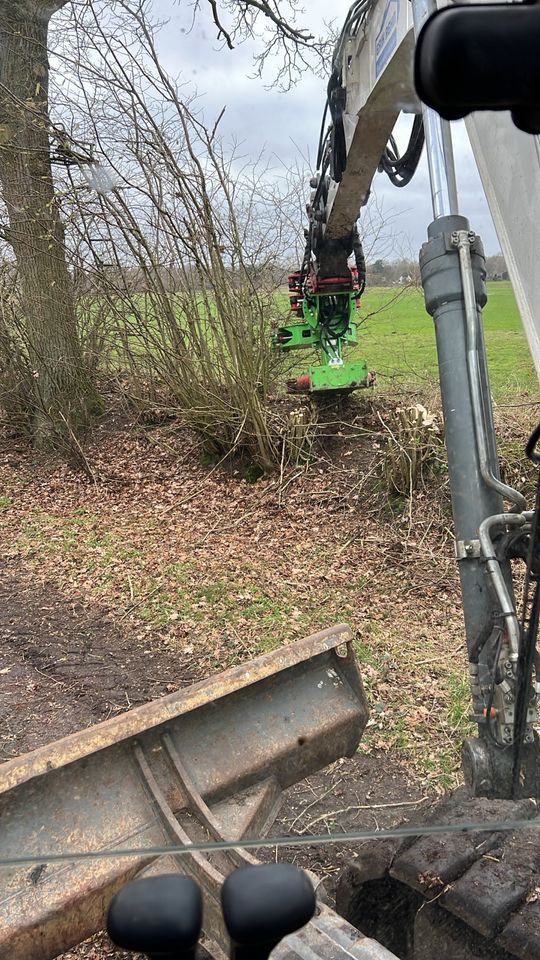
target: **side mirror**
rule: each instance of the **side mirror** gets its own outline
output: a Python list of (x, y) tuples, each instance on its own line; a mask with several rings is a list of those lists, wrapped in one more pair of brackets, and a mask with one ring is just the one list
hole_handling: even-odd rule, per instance
[(425, 24), (418, 37), (415, 56), (415, 86), (420, 99), (447, 120), (459, 119), (476, 110), (510, 110), (514, 124), (524, 132), (540, 134), (540, 3), (527, 3), (459, 5), (444, 8), (433, 15)]

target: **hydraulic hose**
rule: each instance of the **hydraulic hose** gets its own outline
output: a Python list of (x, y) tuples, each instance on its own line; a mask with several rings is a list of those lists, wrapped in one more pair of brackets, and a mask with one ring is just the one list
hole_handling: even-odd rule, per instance
[(510, 660), (515, 663), (518, 659), (519, 653), (520, 628), (515, 606), (501, 569), (500, 562), (496, 555), (491, 536), (491, 530), (496, 527), (508, 526), (523, 527), (530, 519), (530, 514), (505, 513), (492, 516), (485, 519), (479, 526), (478, 534), (483, 558), (486, 562), (486, 571), (491, 581), (501, 609), (502, 614), (506, 621), (510, 650)]
[(526, 508), (526, 500), (520, 492), (504, 483), (494, 475), (491, 467), (486, 434), (479, 361), (478, 340), (479, 322), (470, 252), (471, 236), (468, 231), (460, 230), (453, 235), (453, 242), (458, 249), (466, 318), (467, 362), (480, 471), (482, 477), (487, 486), (495, 490), (513, 504), (513, 512), (523, 512)]

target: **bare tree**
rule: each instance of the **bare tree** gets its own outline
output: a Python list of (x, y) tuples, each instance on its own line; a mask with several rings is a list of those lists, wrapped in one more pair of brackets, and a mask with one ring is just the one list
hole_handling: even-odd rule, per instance
[(271, 322), (288, 309), (285, 296), (276, 301), (276, 286), (283, 284), (282, 264), (298, 236), (298, 225), (280, 211), (299, 202), (286, 177), (276, 178), (262, 157), (250, 162), (219, 140), (219, 120), (207, 126), (189, 90), (167, 74), (158, 56), (154, 29), (147, 14), (152, 4), (118, 0), (112, 8), (102, 0), (79, 9), (77, 58), (71, 63), (70, 91), (72, 128), (95, 144), (95, 154), (110, 171), (111, 189), (99, 193), (88, 190), (88, 162), (66, 168), (70, 180), (62, 194), (69, 255), (73, 254), (78, 287), (86, 289), (84, 317), (94, 343), (112, 342), (112, 354), (128, 374), (129, 393), (153, 408), (179, 415), (203, 437), (206, 448), (220, 457), (241, 449), (265, 469), (281, 459), (283, 438), (268, 400), (278, 355), (270, 349)]
[[(71, 435), (87, 423), (99, 404), (79, 335), (82, 320), (77, 317), (73, 280), (66, 256), (66, 240), (61, 197), (55, 188), (51, 160), (57, 134), (49, 112), (49, 70), (48, 51), (49, 27), (52, 15), (63, 8), (70, 11), (64, 22), (72, 38), (71, 70), (77, 73), (79, 16), (87, 11), (94, 19), (97, 33), (106, 38), (108, 12), (120, 11), (139, 19), (149, 7), (147, 0), (115, 0), (111, 5), (90, 1), (79, 4), (63, 0), (0, 0), (0, 183), (7, 220), (0, 232), (15, 253), (24, 342), (17, 338), (22, 368), (31, 374), (31, 390), (26, 389), (22, 395), (32, 397), (29, 425), (35, 441), (40, 444), (54, 442), (63, 432)], [(264, 51), (256, 56), (257, 71), (261, 72), (270, 54), (281, 53), (278, 81), (288, 87), (301, 67), (313, 64), (313, 53), (320, 66), (329, 51), (331, 37), (319, 38), (301, 21), (303, 11), (295, 0), (207, 0), (218, 34), (229, 48), (249, 37), (264, 38)], [(67, 149), (77, 164), (77, 138), (68, 137)], [(141, 106), (135, 97), (130, 104), (132, 118)], [(147, 202), (162, 204), (162, 197), (151, 196), (146, 188)], [(159, 82), (168, 90), (153, 51)], [(227, 197), (227, 204), (238, 202), (233, 190)], [(204, 0), (195, 0), (194, 16)], [(106, 227), (107, 241), (111, 241), (111, 230)], [(138, 69), (132, 58), (130, 69)], [(4, 345), (14, 342), (4, 337)], [(158, 229), (163, 235), (163, 222)]]
[(83, 366), (77, 328), (72, 285), (66, 262), (64, 229), (59, 213), (52, 175), (48, 94), (49, 72), (47, 41), (50, 18), (67, 0), (0, 0), (0, 181), (8, 222), (3, 228), (3, 235), (13, 249), (17, 264), (28, 354), (32, 373), (34, 406), (30, 429), (37, 444), (53, 443), (66, 431), (71, 432), (86, 424), (96, 404), (96, 395)]
[[(217, 29), (217, 36), (232, 50), (237, 43), (249, 38), (262, 38), (261, 51), (254, 56), (257, 72), (260, 76), (268, 60), (277, 57), (273, 65), (277, 73), (276, 82), (287, 88), (293, 84), (303, 69), (320, 70), (326, 74), (336, 36), (330, 24), (325, 24), (325, 35), (318, 35), (302, 22), (306, 10), (295, 0), (205, 0), (210, 5), (213, 21)], [(195, 11), (200, 9), (202, 0), (196, 0)]]

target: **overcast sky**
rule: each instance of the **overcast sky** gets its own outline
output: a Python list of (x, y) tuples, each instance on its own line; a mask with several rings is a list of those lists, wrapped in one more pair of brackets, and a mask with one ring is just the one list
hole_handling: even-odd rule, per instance
[[(158, 45), (163, 64), (170, 73), (182, 75), (188, 83), (196, 86), (208, 121), (213, 119), (226, 106), (221, 128), (223, 135), (241, 143), (243, 155), (256, 158), (263, 148), (278, 170), (283, 171), (305, 162), (314, 163), (321, 118), (325, 100), (325, 81), (306, 70), (292, 90), (285, 92), (267, 88), (273, 78), (272, 63), (268, 64), (267, 71), (262, 80), (253, 76), (252, 56), (257, 44), (247, 42), (230, 51), (216, 40), (216, 29), (211, 19), (209, 2), (202, 0), (194, 25), (191, 0), (153, 0), (153, 10), (160, 19), (169, 19), (169, 24), (160, 32)], [(426, 228), (432, 216), (425, 152), (414, 179), (406, 188), (394, 188), (384, 174), (376, 175), (373, 191), (378, 204), (391, 219), (393, 231), (396, 235), (395, 255), (408, 252), (415, 257), (421, 244), (426, 238)], [(481, 234), (487, 254), (498, 252), (500, 248), (490, 216), (463, 123), (453, 124), (460, 207), (460, 212), (469, 218), (474, 229)], [(324, 29), (324, 20), (330, 10), (337, 26), (341, 26), (350, 4), (348, 0), (309, 0), (310, 21), (315, 30)], [(388, 256), (387, 242), (382, 248), (371, 253)]]

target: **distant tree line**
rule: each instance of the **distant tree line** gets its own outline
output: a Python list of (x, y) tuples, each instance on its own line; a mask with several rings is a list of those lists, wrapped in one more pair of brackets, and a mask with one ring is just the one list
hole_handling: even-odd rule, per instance
[[(377, 286), (420, 285), (420, 274), (418, 262), (411, 259), (402, 258), (390, 261), (379, 259), (367, 264), (367, 281), (370, 286)], [(504, 258), (501, 252), (491, 256), (486, 257), (486, 264), (487, 280), (492, 281), (509, 280), (508, 270)]]
[[(379, 258), (367, 264), (367, 281), (370, 286), (420, 286), (420, 274), (418, 262), (411, 259), (403, 258), (387, 261)], [(100, 264), (99, 273), (135, 292), (143, 294), (148, 291), (148, 275), (140, 266), (127, 264), (123, 266), (116, 264)], [(167, 293), (174, 293), (180, 289), (188, 274), (195, 285), (201, 282), (195, 266), (181, 265), (172, 262), (168, 264), (154, 265), (164, 289)], [(277, 261), (273, 263), (266, 262), (251, 267), (254, 282), (276, 289), (285, 286), (293, 265)], [(508, 280), (509, 276), (503, 255), (499, 253), (486, 258), (487, 280), (492, 281)], [(90, 293), (95, 287), (95, 272), (91, 269), (75, 271), (74, 278), (79, 295)], [(225, 271), (229, 282), (233, 288), (242, 280), (240, 273), (232, 267)]]

